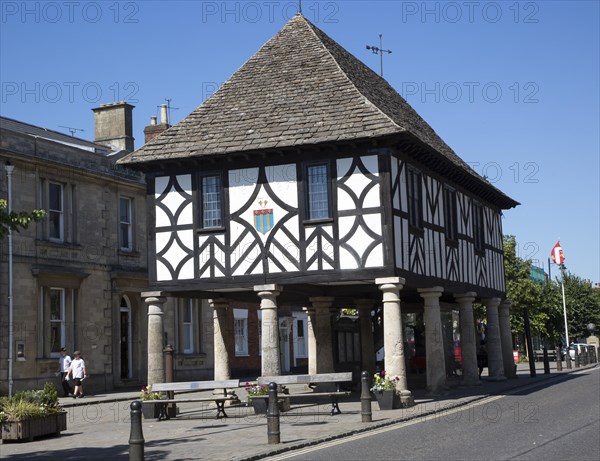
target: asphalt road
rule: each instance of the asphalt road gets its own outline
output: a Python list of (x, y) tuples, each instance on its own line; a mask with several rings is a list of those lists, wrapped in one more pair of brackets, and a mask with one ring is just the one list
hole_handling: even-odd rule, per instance
[(519, 389), (508, 395), (494, 397), (438, 415), (420, 419), (299, 451), (268, 459), (307, 460), (428, 460), (538, 460), (549, 461), (578, 460), (600, 460), (600, 369), (595, 369), (570, 374), (550, 383), (542, 383)]

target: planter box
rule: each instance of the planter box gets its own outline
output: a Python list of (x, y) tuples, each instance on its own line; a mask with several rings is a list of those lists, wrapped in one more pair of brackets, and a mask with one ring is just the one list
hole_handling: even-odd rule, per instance
[(146, 419), (153, 419), (151, 418), (157, 419), (159, 418), (160, 410), (160, 406), (159, 404), (151, 403), (146, 403), (142, 402), (142, 414), (145, 420)]
[[(266, 415), (268, 406), (268, 399), (264, 398), (250, 398), (252, 408), (253, 407), (255, 414), (260, 415)], [(278, 407), (280, 412), (285, 412), (290, 410), (290, 399), (285, 397), (281, 398), (278, 398)]]
[(59, 436), (61, 431), (67, 430), (67, 412), (61, 412), (56, 414), (41, 418), (28, 419), (19, 421), (6, 421), (1, 423), (2, 436), (2, 440), (24, 440), (31, 441), (36, 437), (44, 436), (53, 434)]
[(374, 392), (376, 398), (379, 406), (379, 410), (391, 410), (394, 408), (395, 390), (384, 390), (382, 391), (378, 391)]
[(251, 403), (253, 408), (256, 415), (266, 415), (268, 403), (269, 402), (265, 399), (251, 399)]

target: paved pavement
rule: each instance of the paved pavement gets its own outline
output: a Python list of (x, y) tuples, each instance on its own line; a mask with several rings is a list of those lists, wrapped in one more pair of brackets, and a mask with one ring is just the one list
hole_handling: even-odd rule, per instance
[[(419, 417), (442, 417), (445, 410), (484, 399), (491, 395), (501, 395), (519, 387), (519, 392), (527, 392), (526, 386), (536, 384), (551, 385), (553, 380), (571, 377), (570, 373), (581, 370), (566, 370), (559, 374), (553, 367), (550, 374), (544, 374), (542, 364), (537, 364), (537, 378), (530, 378), (528, 364), (518, 364), (518, 378), (498, 382), (482, 377), (482, 385), (468, 388), (455, 387), (440, 395), (432, 396), (423, 391), (415, 391), (416, 406), (408, 409), (380, 411), (376, 402), (372, 402), (372, 423), (362, 423), (359, 396), (339, 402), (342, 414), (330, 416), (331, 405), (326, 402), (318, 405), (312, 404), (293, 405), (291, 410), (281, 414), (281, 444), (269, 445), (267, 439), (266, 417), (254, 414), (252, 408), (241, 405), (226, 408), (229, 418), (217, 420), (213, 404), (192, 403), (180, 404), (180, 413), (177, 418), (165, 421), (143, 420), (145, 460), (255, 460), (330, 440), (378, 428), (398, 422)], [(26, 443), (5, 443), (0, 446), (0, 459), (26, 460), (128, 460), (130, 427), (130, 402), (138, 397), (138, 391), (89, 396), (82, 399), (62, 398), (61, 403), (68, 412), (68, 429), (59, 437), (49, 437)], [(245, 393), (241, 387), (237, 392), (241, 400), (245, 401)]]

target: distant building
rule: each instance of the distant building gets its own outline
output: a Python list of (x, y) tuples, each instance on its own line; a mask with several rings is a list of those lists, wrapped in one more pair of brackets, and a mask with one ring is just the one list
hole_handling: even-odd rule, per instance
[[(459, 336), (464, 381), (473, 385), (477, 380), (472, 302), (481, 301), (487, 306), (487, 344), (491, 377), (500, 379), (513, 373), (510, 324), (505, 296), (501, 219), (502, 211), (519, 205), (470, 168), (382, 77), (378, 76), (300, 14), (289, 21), (212, 96), (186, 118), (118, 162), (123, 166), (141, 170), (148, 176), (150, 287), (156, 291), (148, 321), (159, 326), (167, 295), (210, 300), (215, 316), (215, 379), (230, 376), (232, 365), (227, 331), (219, 328), (232, 314), (244, 325), (244, 312), (235, 313), (241, 304), (260, 302), (261, 374), (282, 374), (282, 314), (291, 308), (306, 307), (308, 371), (312, 373), (338, 370), (349, 357), (363, 369), (374, 370), (377, 334), (385, 350), (384, 365), (388, 372), (402, 377), (397, 389), (407, 404), (411, 401), (406, 378), (413, 364), (426, 364), (426, 386), (434, 392), (444, 387)], [(161, 379), (159, 327), (149, 337), (149, 376)], [(339, 316), (340, 308), (357, 308), (357, 328)], [(378, 311), (375, 325), (371, 314)]]

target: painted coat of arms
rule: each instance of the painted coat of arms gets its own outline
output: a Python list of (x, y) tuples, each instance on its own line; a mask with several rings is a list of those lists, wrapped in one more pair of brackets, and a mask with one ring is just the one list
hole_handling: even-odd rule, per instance
[(267, 209), (266, 206), (268, 201), (264, 199), (260, 199), (258, 203), (262, 209), (254, 210), (254, 226), (258, 232), (262, 233), (263, 235), (269, 232), (272, 228), (274, 224), (274, 220), (273, 209)]

